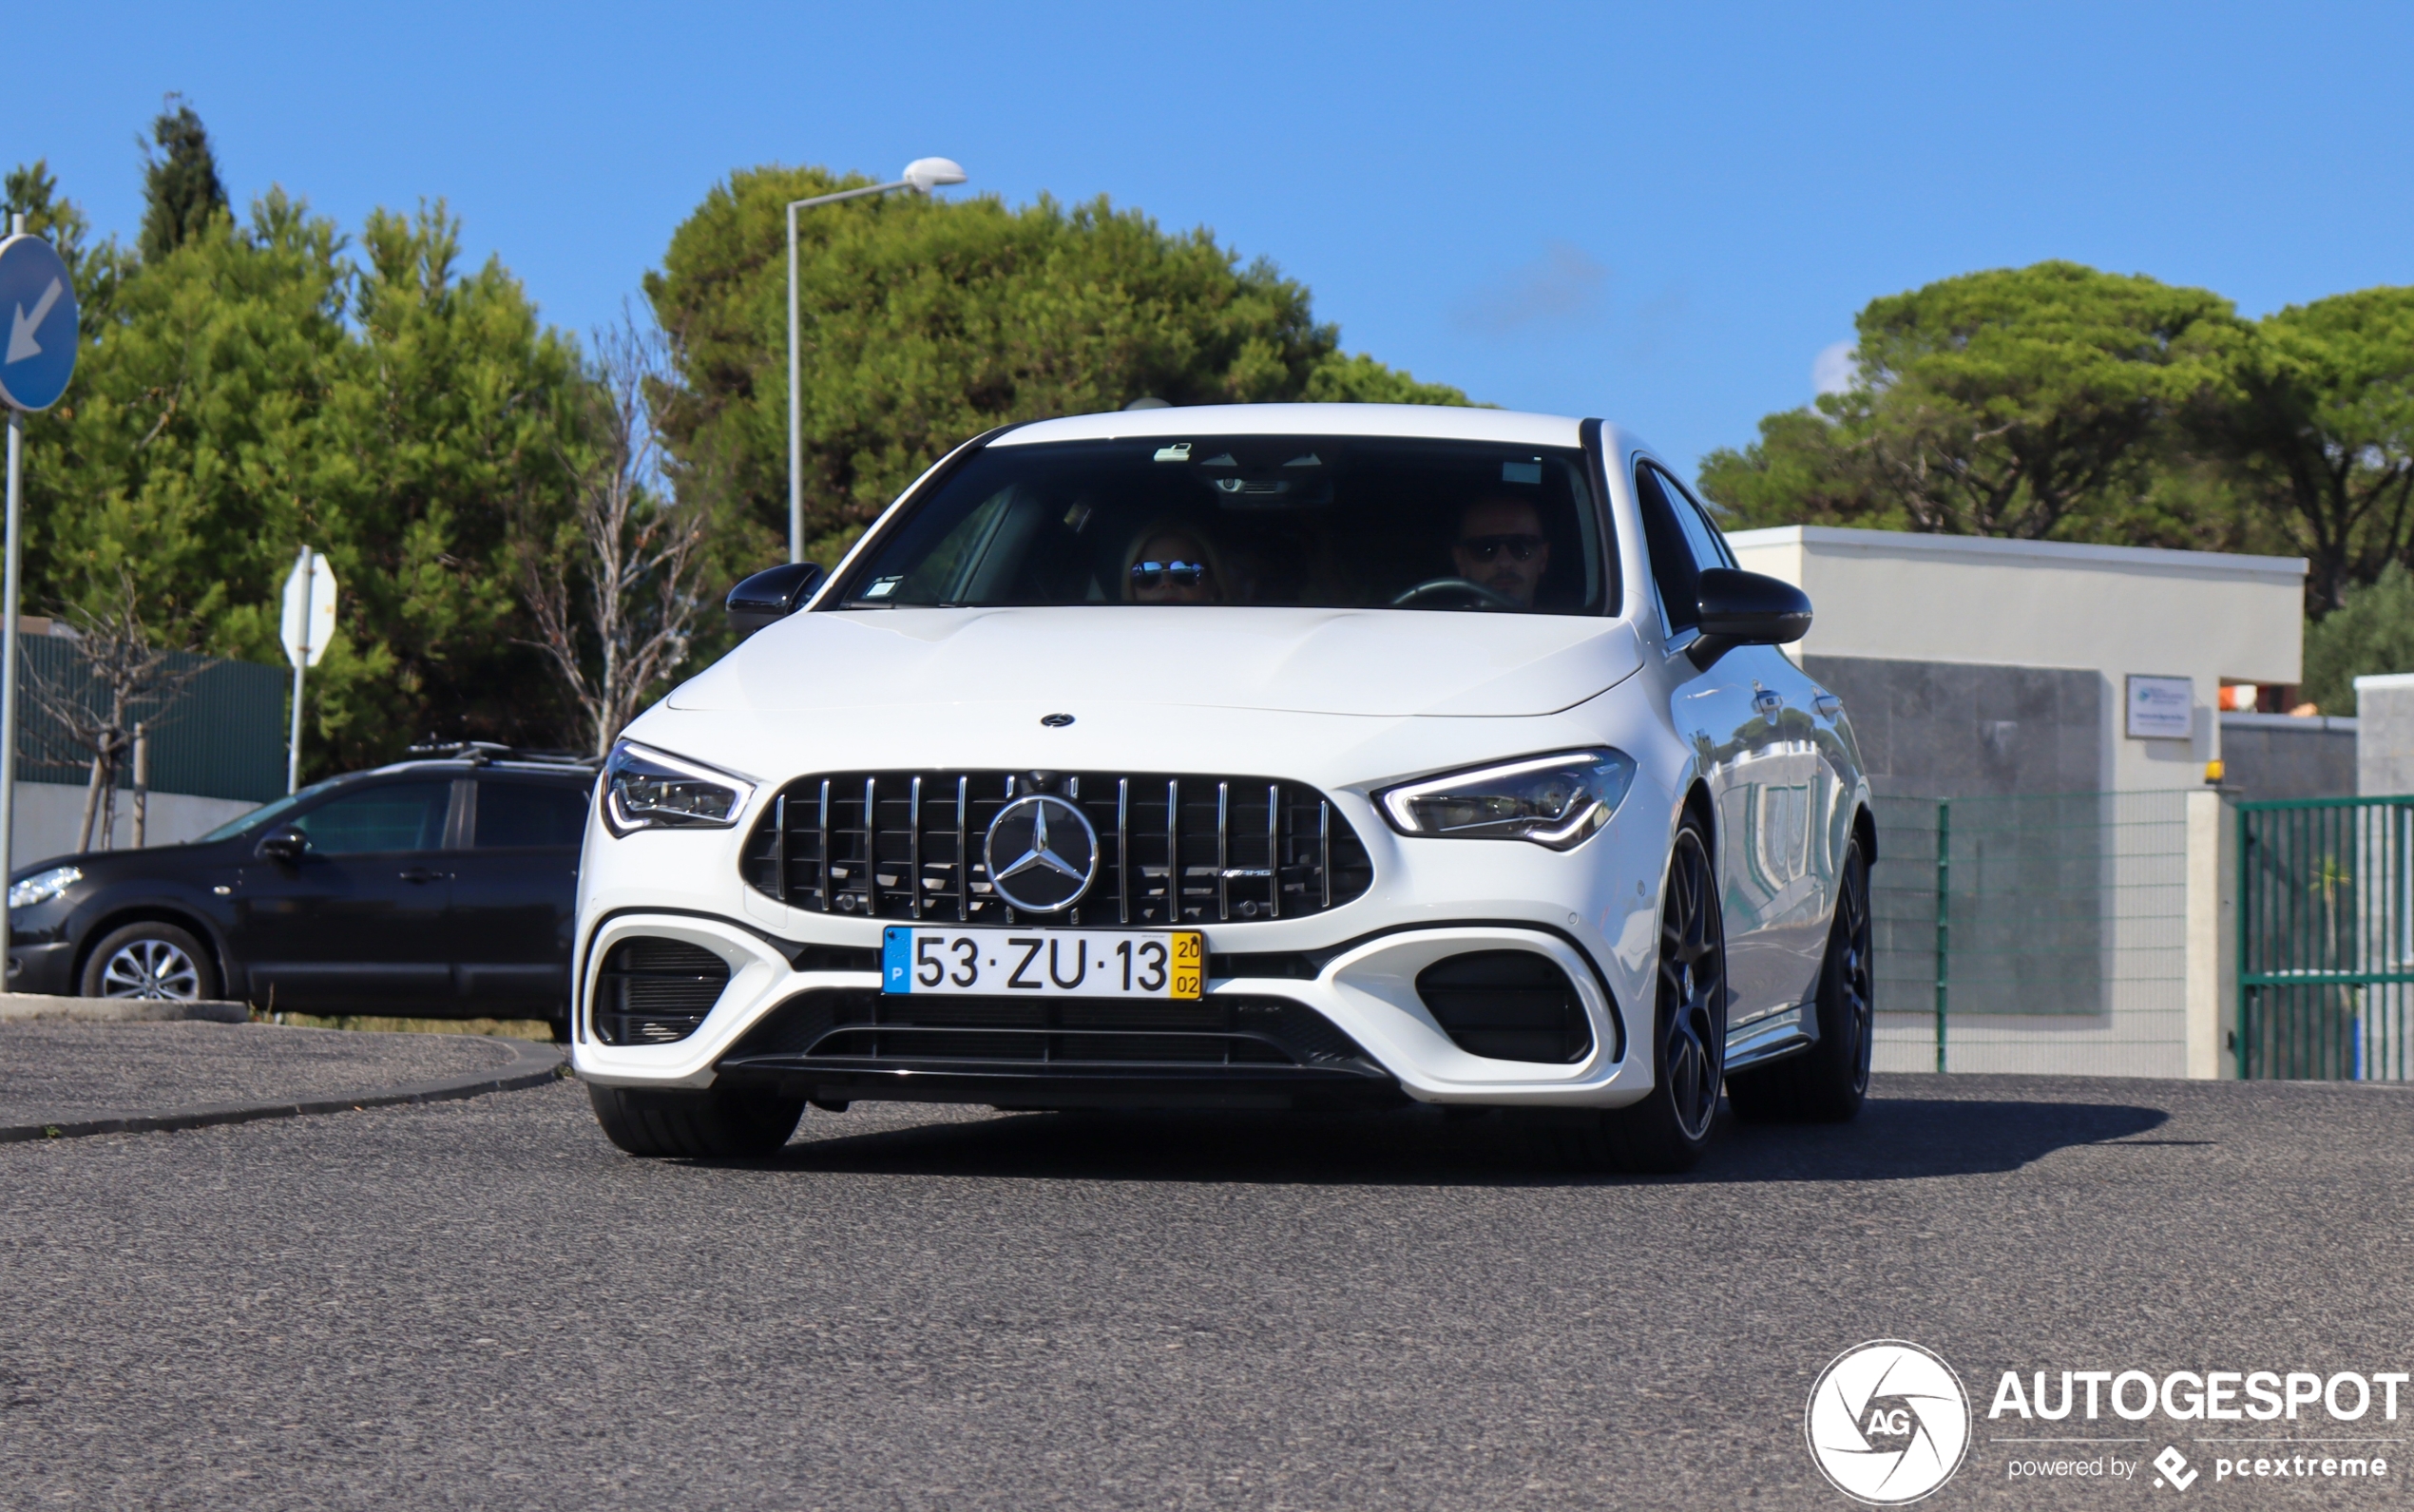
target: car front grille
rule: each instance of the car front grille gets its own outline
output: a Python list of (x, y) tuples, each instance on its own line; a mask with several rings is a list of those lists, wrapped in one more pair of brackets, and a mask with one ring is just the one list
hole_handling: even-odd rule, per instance
[[(1363, 896), (1373, 879), (1365, 846), (1329, 799), (1310, 786), (1265, 777), (1086, 773), (929, 772), (833, 773), (800, 779), (782, 789), (748, 841), (743, 867), (748, 884), (796, 908), (864, 917), (976, 924), (1059, 923), (1073, 927), (1151, 926), (1276, 919), (1321, 912)], [(1059, 913), (1034, 915), (1012, 909), (993, 893), (981, 854), (987, 827), (1007, 802), (1046, 792), (1077, 804), (1099, 836), (1097, 875), (1078, 904)]]
[(758, 1058), (814, 1062), (826, 1069), (941, 1063), (1082, 1069), (1211, 1066), (1374, 1070), (1373, 1062), (1348, 1034), (1308, 1005), (1274, 997), (1216, 995), (1195, 1002), (1075, 998), (1040, 999), (940, 995), (885, 995), (874, 990), (825, 988), (800, 994), (776, 1007), (728, 1053), (724, 1065)]

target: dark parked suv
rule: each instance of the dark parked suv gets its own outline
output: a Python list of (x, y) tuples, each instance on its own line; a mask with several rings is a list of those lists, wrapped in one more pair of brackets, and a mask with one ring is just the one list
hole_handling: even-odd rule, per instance
[(59, 857), (11, 875), (8, 986), (13, 991), (94, 996), (245, 999), (260, 1006), (329, 1014), (545, 1018), (566, 1024), (576, 874), (594, 780), (593, 764), (466, 746), (450, 754), (324, 780), (183, 845)]

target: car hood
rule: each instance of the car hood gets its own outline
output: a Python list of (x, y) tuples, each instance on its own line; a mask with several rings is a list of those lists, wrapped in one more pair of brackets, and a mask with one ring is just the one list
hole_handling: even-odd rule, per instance
[(671, 708), (772, 713), (870, 706), (982, 701), (1106, 702), (1369, 716), (1534, 716), (1554, 713), (1592, 698), (1639, 668), (1640, 647), (1627, 623), (1590, 617), (1426, 611), (1106, 605), (1042, 608), (910, 609), (802, 613), (765, 629), (668, 698)]

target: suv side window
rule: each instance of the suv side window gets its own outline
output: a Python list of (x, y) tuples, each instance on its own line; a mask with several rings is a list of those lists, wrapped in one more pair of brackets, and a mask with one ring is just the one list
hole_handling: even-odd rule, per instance
[(306, 834), (313, 852), (327, 855), (437, 851), (443, 848), (452, 789), (450, 780), (386, 782), (340, 795), (291, 820), (291, 826)]
[(478, 781), (472, 849), (575, 848), (582, 844), (587, 814), (587, 793), (562, 783), (482, 778)]

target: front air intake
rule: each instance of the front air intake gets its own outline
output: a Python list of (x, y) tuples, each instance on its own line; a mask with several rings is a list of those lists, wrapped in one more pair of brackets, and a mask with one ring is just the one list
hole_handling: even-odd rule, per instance
[(639, 1045), (675, 1043), (691, 1035), (709, 1014), (730, 979), (730, 966), (712, 950), (686, 942), (656, 937), (636, 937), (617, 942), (608, 952), (596, 982), (593, 1021), (597, 1037), (607, 1045)]
[(1556, 963), (1533, 950), (1483, 950), (1449, 957), (1423, 970), (1415, 983), (1421, 999), (1451, 1041), (1469, 1054), (1497, 1060), (1570, 1064), (1582, 1060), (1593, 1043), (1588, 1019), (1573, 984)]

